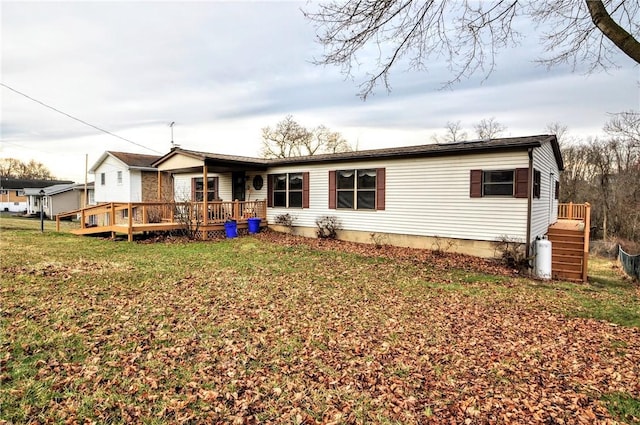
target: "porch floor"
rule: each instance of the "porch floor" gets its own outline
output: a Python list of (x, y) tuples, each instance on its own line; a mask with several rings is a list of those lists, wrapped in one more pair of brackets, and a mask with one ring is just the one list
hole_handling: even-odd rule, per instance
[(559, 219), (557, 222), (549, 226), (549, 229), (564, 230), (570, 230), (582, 232), (584, 231), (584, 220), (577, 220)]

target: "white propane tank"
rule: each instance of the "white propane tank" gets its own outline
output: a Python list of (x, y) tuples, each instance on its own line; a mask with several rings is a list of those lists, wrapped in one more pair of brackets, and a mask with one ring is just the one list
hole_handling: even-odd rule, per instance
[(549, 240), (545, 238), (546, 239), (538, 239), (536, 242), (536, 253), (535, 262), (534, 273), (538, 278), (545, 279), (551, 279), (552, 271), (552, 244)]

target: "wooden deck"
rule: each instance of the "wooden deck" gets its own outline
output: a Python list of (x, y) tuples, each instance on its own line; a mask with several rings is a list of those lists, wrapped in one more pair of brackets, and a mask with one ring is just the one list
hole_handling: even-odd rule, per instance
[(110, 203), (102, 204), (60, 214), (56, 218), (58, 232), (60, 228), (60, 220), (68, 217), (79, 218), (79, 228), (70, 231), (76, 235), (85, 235), (109, 233), (113, 236), (117, 234), (126, 234), (130, 242), (135, 234), (150, 232), (165, 232), (183, 230), (190, 232), (196, 237), (203, 240), (209, 239), (224, 231), (226, 221), (234, 220), (238, 229), (247, 229), (249, 219), (254, 218), (261, 219), (260, 227), (266, 227), (266, 201), (218, 201), (216, 202), (186, 202), (180, 203), (168, 202)]

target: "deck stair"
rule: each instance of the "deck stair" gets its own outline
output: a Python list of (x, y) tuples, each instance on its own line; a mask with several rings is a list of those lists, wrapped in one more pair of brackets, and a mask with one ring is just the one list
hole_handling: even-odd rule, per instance
[(547, 236), (552, 244), (552, 276), (555, 279), (570, 280), (583, 280), (582, 277), (584, 265), (584, 232), (579, 230), (556, 228), (551, 227), (548, 232)]
[(589, 247), (590, 204), (559, 204), (558, 221), (548, 228), (547, 237), (552, 245), (552, 262), (551, 273), (553, 279), (578, 281), (587, 282), (587, 267)]

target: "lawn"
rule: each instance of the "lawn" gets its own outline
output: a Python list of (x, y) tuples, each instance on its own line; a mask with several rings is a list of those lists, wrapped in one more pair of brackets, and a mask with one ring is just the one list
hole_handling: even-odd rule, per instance
[(54, 233), (51, 222), (41, 235), (38, 221), (2, 218), (0, 222), (1, 281), (0, 286), (0, 423), (362, 423), (637, 423), (640, 419), (640, 288), (621, 278), (618, 270), (605, 260), (592, 260), (594, 279), (588, 284), (531, 281), (477, 259), (413, 250), (319, 241), (269, 234), (210, 242), (132, 243)]

